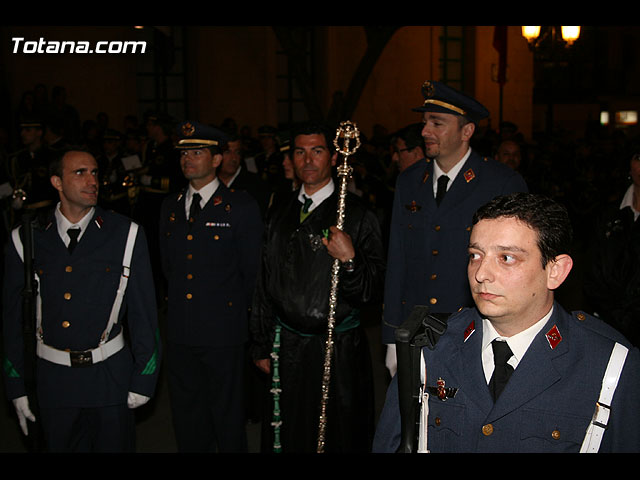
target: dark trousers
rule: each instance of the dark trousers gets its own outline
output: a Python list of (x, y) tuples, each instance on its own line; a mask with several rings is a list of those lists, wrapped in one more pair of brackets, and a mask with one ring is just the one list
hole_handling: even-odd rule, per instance
[[(372, 368), (367, 337), (362, 326), (344, 332), (336, 332), (331, 367), (331, 379), (327, 409), (326, 444), (325, 453), (370, 453), (374, 430), (374, 398)], [(279, 438), (283, 453), (315, 453), (317, 449), (324, 366), (326, 336), (302, 336), (283, 328), (280, 341), (279, 370), (281, 392), (279, 399), (280, 421)], [(261, 448), (263, 452), (273, 452), (274, 430), (270, 423), (273, 416), (273, 397), (271, 396), (263, 424)]]
[(179, 452), (231, 452), (242, 453), (247, 452), (247, 444), (243, 395), (245, 362), (244, 345), (222, 348), (185, 346), (169, 343), (167, 347), (167, 370), (173, 422)]
[(135, 453), (135, 418), (132, 410), (124, 404), (114, 406), (91, 408), (41, 408), (40, 417), (42, 421), (43, 432), (47, 450), (51, 452), (62, 453), (78, 452), (121, 453)]

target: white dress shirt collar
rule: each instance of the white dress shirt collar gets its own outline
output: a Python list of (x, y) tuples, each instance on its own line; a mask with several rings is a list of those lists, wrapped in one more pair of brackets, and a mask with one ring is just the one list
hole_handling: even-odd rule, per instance
[(632, 183), (627, 190), (621, 202), (620, 209), (622, 209), (629, 206), (634, 214), (634, 220), (637, 220), (640, 213), (639, 211), (635, 210), (633, 202), (634, 189), (634, 185)]
[(507, 342), (513, 354), (508, 363), (515, 369), (524, 356), (534, 338), (544, 326), (553, 313), (553, 306), (550, 311), (541, 319), (529, 328), (510, 337), (504, 337), (499, 334), (488, 319), (483, 319), (482, 359), (483, 367), (487, 383), (489, 382), (494, 368), (493, 350), (491, 346), (492, 341), (497, 338)]
[(304, 199), (303, 195), (307, 197), (312, 199), (312, 203), (308, 211), (312, 211), (325, 200), (333, 193), (335, 189), (335, 185), (333, 180), (331, 177), (329, 183), (311, 195), (307, 195), (304, 188), (304, 185), (301, 186), (298, 197), (299, 201), (304, 204)]
[(240, 165), (234, 174), (229, 180), (226, 184), (227, 187), (231, 187), (232, 184), (239, 174), (242, 168)]
[(462, 168), (464, 164), (469, 157), (471, 153), (471, 148), (469, 148), (466, 153), (461, 160), (456, 163), (449, 171), (445, 173), (439, 166), (437, 161), (434, 161), (433, 180), (434, 197), (437, 191), (437, 182), (439, 177), (443, 175), (447, 175), (450, 179), (447, 185), (447, 191), (448, 191), (459, 172)]
[(186, 218), (189, 219), (189, 213), (193, 195), (195, 193), (199, 193), (201, 197), (200, 205), (203, 209), (207, 203), (212, 196), (218, 188), (220, 183), (219, 179), (216, 177), (215, 179), (200, 189), (196, 191), (190, 183), (186, 193), (185, 200), (185, 208)]
[(66, 218), (60, 209), (60, 203), (59, 201), (54, 211), (54, 215), (56, 219), (57, 229), (60, 236), (66, 246), (69, 246), (70, 238), (66, 231), (70, 228), (80, 228), (80, 233), (78, 237), (78, 241), (80, 240), (87, 228), (94, 214), (95, 208), (91, 207), (87, 214), (77, 223), (73, 223)]

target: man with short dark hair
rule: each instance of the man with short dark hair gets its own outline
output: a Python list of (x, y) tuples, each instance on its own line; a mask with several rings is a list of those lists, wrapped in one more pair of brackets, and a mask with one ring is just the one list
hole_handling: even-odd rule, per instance
[[(638, 452), (640, 448), (640, 419), (637, 408), (640, 401), (640, 353), (618, 332), (600, 320), (582, 312), (567, 313), (554, 299), (554, 292), (566, 279), (573, 265), (571, 256), (572, 228), (566, 208), (545, 197), (522, 192), (496, 198), (479, 209), (475, 215), (468, 247), (468, 281), (476, 307), (464, 309), (449, 318), (446, 331), (435, 343), (422, 348), (425, 392), (423, 414), (429, 417), (419, 425), (424, 441), (417, 444), (431, 452), (529, 452)], [(400, 414), (398, 400), (398, 381), (393, 378), (379, 423), (374, 452), (394, 452), (400, 444)]]
[(273, 427), (263, 432), (263, 451), (315, 452), (318, 445), (318, 432), (329, 309), (330, 288), (334, 259), (341, 262), (335, 318), (334, 348), (331, 366), (331, 390), (327, 407), (326, 452), (369, 452), (373, 431), (373, 390), (371, 361), (366, 334), (360, 323), (360, 309), (381, 297), (384, 265), (380, 228), (374, 214), (365, 208), (358, 197), (350, 193), (346, 195), (345, 221), (343, 230), (336, 229), (339, 189), (332, 179), (332, 169), (337, 159), (328, 130), (320, 125), (305, 125), (292, 134), (292, 163), (302, 186), (274, 205), (267, 218), (261, 268), (252, 311), (251, 326), (253, 359), (261, 370), (273, 376), (275, 410), (265, 416), (264, 425), (275, 415)]
[(269, 202), (270, 194), (270, 188), (257, 174), (247, 170), (244, 160), (243, 144), (237, 135), (231, 134), (228, 139), (227, 146), (222, 153), (222, 160), (217, 173), (218, 178), (229, 188), (247, 191), (258, 203), (262, 214), (265, 214)]
[(521, 163), (521, 150), (519, 144), (513, 140), (504, 140), (499, 145), (496, 152), (495, 157), (499, 162), (504, 164), (517, 171), (519, 171)]
[(160, 341), (157, 326), (156, 303), (145, 234), (142, 228), (121, 215), (100, 208), (97, 204), (98, 195), (97, 162), (91, 154), (83, 151), (69, 151), (51, 165), (51, 183), (58, 192), (60, 201), (45, 223), (36, 225), (33, 230), (33, 264), (37, 277), (36, 325), (37, 339), (37, 398), (40, 409), (40, 419), (34, 417), (26, 394), (24, 346), (22, 336), (22, 290), (24, 286), (24, 233), (20, 226), (14, 230), (6, 252), (3, 307), (5, 352), (4, 370), (7, 395), (13, 401), (24, 433), (28, 434), (27, 421), (41, 420), (47, 450), (54, 452), (134, 452), (135, 422), (131, 410), (147, 402), (155, 390), (160, 359)]
[(170, 195), (163, 201), (160, 217), (159, 237), (162, 265), (168, 284), (167, 364), (172, 414), (178, 449), (182, 452), (204, 452), (241, 453), (247, 451), (243, 395), (246, 355), (245, 346), (248, 336), (248, 318), (259, 264), (262, 224), (258, 203), (246, 192), (227, 188), (216, 175), (228, 138), (218, 129), (196, 122), (183, 122), (180, 127), (180, 139), (177, 145), (183, 176), (190, 183), (183, 191)]
[(392, 161), (397, 163), (398, 171), (402, 172), (415, 163), (425, 158), (424, 147), (424, 141), (421, 134), (423, 124), (417, 123), (404, 127), (392, 135), (390, 143), (392, 148)]
[(258, 175), (268, 184), (271, 191), (277, 191), (283, 183), (283, 175), (282, 156), (279, 147), (276, 128), (269, 125), (263, 125), (258, 130), (259, 142), (262, 150), (254, 157)]
[(398, 176), (393, 204), (389, 244), (382, 331), (382, 340), (387, 346), (387, 366), (393, 376), (396, 368), (394, 330), (407, 319), (414, 306), (427, 304), (433, 313), (451, 313), (472, 303), (465, 274), (465, 251), (468, 241), (472, 215), (478, 207), (498, 195), (518, 191), (527, 191), (527, 186), (520, 174), (490, 158), (484, 158), (471, 148), (470, 143), (478, 124), (489, 116), (487, 109), (475, 99), (442, 83), (427, 81), (422, 88), (424, 103), (413, 110), (423, 114), (423, 135), (426, 161), (415, 163)]

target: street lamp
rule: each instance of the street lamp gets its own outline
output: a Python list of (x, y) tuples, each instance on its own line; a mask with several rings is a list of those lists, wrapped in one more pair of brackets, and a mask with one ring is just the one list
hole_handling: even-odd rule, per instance
[(547, 103), (546, 120), (546, 128), (549, 133), (553, 129), (554, 104), (558, 94), (557, 87), (561, 85), (566, 86), (566, 81), (562, 82), (570, 68), (569, 58), (578, 52), (573, 48), (571, 48), (580, 35), (581, 26), (522, 26), (522, 34), (528, 42), (529, 49), (533, 54), (534, 63), (535, 93), (542, 98), (537, 101)]
[(534, 49), (539, 45), (542, 40), (551, 35), (553, 39), (557, 38), (557, 29), (559, 28), (562, 38), (567, 45), (570, 46), (580, 37), (580, 26), (560, 26), (562, 27), (553, 26), (549, 27), (533, 26), (522, 26), (522, 34), (528, 41), (530, 48)]

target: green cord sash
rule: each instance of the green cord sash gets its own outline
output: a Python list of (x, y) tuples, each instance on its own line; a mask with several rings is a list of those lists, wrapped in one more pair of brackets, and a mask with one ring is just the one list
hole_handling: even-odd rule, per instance
[[(272, 380), (270, 392), (273, 396), (273, 412), (271, 425), (274, 429), (274, 440), (273, 449), (274, 453), (282, 453), (282, 447), (280, 437), (280, 428), (282, 424), (280, 402), (281, 387), (279, 369), (279, 357), (281, 342), (281, 335), (282, 327), (301, 336), (308, 337), (314, 336), (314, 334), (306, 334), (298, 331), (283, 323), (277, 316), (276, 321), (274, 340), (271, 354), (272, 364)], [(360, 310), (354, 309), (340, 324), (336, 326), (336, 332), (344, 332), (354, 328), (360, 325)]]

